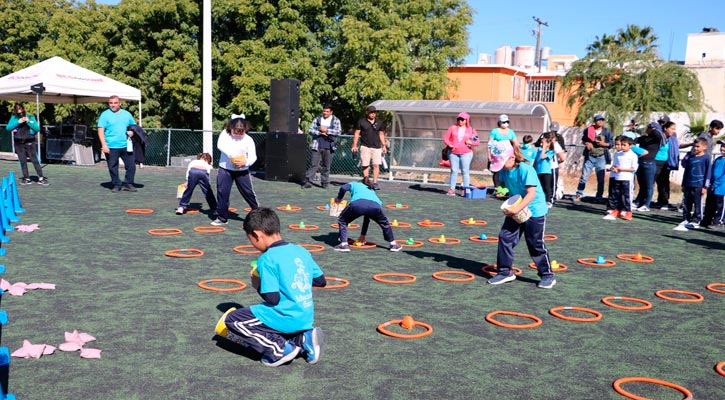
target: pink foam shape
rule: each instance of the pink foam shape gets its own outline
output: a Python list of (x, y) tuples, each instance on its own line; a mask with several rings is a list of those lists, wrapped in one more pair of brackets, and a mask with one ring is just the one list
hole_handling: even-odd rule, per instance
[(49, 355), (54, 353), (57, 347), (49, 345), (46, 344), (44, 349), (43, 350), (43, 355)]
[(45, 344), (33, 344), (27, 340), (24, 340), (22, 347), (13, 352), (11, 356), (15, 357), (26, 358), (34, 358), (38, 359), (44, 354), (44, 350), (47, 345)]
[(58, 348), (62, 351), (67, 352), (77, 351), (82, 349), (82, 345), (79, 344), (74, 342), (67, 342), (60, 344)]
[(12, 286), (19, 287), (25, 289), (27, 289), (28, 284), (24, 282), (17, 282), (12, 285)]
[(96, 339), (95, 337), (89, 334), (85, 333), (81, 333), (80, 332), (79, 337), (83, 342), (83, 344), (93, 341), (97, 340)]
[(29, 225), (19, 225), (15, 227), (15, 230), (19, 232), (31, 232), (40, 228), (38, 224), (31, 224)]
[(24, 287), (16, 286), (17, 285), (13, 285), (6, 291), (10, 294), (16, 296), (22, 296), (26, 291)]
[(75, 343), (82, 347), (85, 343), (96, 340), (96, 338), (89, 334), (85, 333), (79, 333), (76, 329), (72, 332), (65, 332), (65, 338), (66, 342), (70, 342)]
[(33, 285), (37, 285), (39, 290), (40, 289), (52, 290), (56, 289), (56, 285), (51, 283), (46, 283), (40, 282), (42, 283), (36, 283)]
[(81, 358), (96, 359), (100, 359), (101, 357), (101, 351), (103, 351), (99, 349), (83, 348), (82, 347), (80, 354)]
[(0, 289), (4, 290), (2, 291), (7, 291), (12, 284), (11, 284), (7, 281), (4, 279), (0, 279)]

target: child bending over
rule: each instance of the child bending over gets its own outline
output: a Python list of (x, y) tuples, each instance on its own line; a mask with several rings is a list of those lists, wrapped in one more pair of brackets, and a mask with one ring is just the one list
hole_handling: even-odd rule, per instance
[(199, 153), (196, 160), (191, 161), (188, 166), (186, 173), (186, 180), (183, 184), (186, 188), (180, 200), (176, 213), (178, 215), (184, 214), (189, 205), (194, 190), (199, 184), (212, 213), (217, 209), (217, 202), (210, 184), (210, 172), (212, 169), (212, 159), (210, 153)]

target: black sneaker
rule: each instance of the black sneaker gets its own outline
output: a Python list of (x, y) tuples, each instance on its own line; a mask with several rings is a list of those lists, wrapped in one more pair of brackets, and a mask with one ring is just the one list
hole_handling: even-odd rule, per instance
[(38, 184), (45, 186), (47, 186), (49, 185), (49, 181), (45, 177), (41, 177), (40, 179), (39, 177)]
[(116, 193), (120, 191), (121, 190), (121, 186), (114, 186), (111, 190), (111, 192)]
[(327, 183), (322, 183), (321, 186), (323, 189), (327, 189), (329, 186), (329, 184)]
[(373, 189), (377, 191), (381, 190), (381, 189), (378, 183), (376, 182), (374, 183), (373, 184)]
[(133, 192), (137, 192), (137, 189), (131, 184), (125, 184), (127, 185), (123, 185), (121, 190), (126, 191)]
[(312, 188), (312, 185), (310, 181), (306, 181), (302, 187), (303, 189), (307, 189)]
[(22, 180), (20, 182), (21, 185), (28, 185), (32, 184), (32, 181), (28, 178), (22, 178)]

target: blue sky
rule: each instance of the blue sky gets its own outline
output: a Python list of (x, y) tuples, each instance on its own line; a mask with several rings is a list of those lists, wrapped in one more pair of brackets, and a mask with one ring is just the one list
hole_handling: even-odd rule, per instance
[[(671, 60), (684, 60), (688, 33), (701, 32), (703, 27), (715, 27), (725, 32), (725, 0), (658, 1), (646, 0), (611, 0), (595, 2), (576, 0), (526, 0), (512, 1), (468, 0), (469, 5), (476, 11), (474, 22), (469, 28), (469, 52), (465, 61), (468, 65), (476, 63), (479, 53), (486, 53), (493, 56), (497, 48), (504, 45), (513, 47), (529, 45), (536, 46), (536, 37), (530, 32), (538, 27), (532, 17), (535, 16), (548, 23), (548, 27), (542, 26), (541, 45), (551, 47), (553, 54), (572, 54), (582, 57), (586, 54), (586, 47), (604, 34), (615, 34), (617, 30), (629, 24), (652, 27), (659, 38), (660, 57)], [(99, 3), (117, 4), (120, 0), (95, 0)]]

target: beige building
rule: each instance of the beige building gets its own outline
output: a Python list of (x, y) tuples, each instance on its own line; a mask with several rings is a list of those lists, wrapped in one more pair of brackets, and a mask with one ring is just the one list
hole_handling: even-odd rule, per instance
[(725, 32), (720, 32), (713, 28), (705, 28), (702, 32), (698, 33), (688, 34), (685, 62), (684, 66), (696, 73), (703, 89), (705, 103), (712, 108), (713, 112), (720, 113), (725, 112)]

